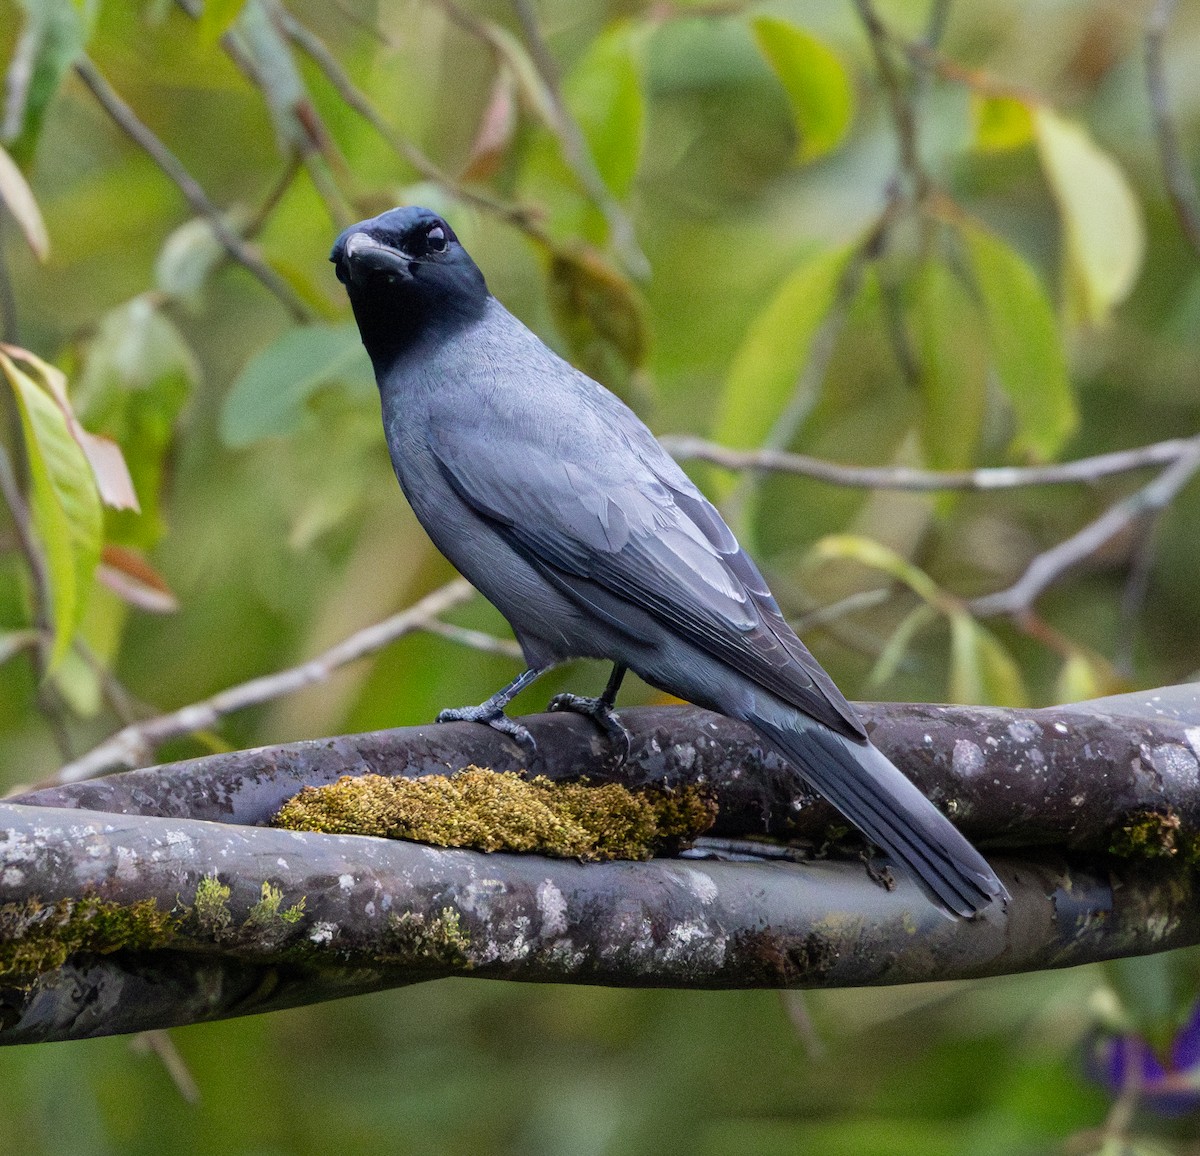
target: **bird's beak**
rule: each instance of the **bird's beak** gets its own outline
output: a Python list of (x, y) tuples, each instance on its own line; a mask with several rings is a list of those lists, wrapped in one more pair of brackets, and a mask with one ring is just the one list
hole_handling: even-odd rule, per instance
[(345, 277), (359, 282), (371, 274), (383, 274), (390, 280), (411, 280), (410, 257), (402, 251), (385, 245), (364, 232), (355, 232), (347, 238), (343, 248), (339, 271), (345, 273)]

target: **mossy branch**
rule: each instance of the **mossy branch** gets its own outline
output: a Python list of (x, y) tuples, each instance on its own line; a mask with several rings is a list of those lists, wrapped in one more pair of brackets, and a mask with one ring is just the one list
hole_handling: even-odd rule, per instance
[[(504, 737), (471, 724), (451, 724), (238, 752), (28, 795), (0, 805), (0, 1044), (65, 1039), (161, 1027), (283, 1007), (449, 975), (634, 986), (799, 987), (903, 983), (1056, 967), (1200, 943), (1196, 865), (1200, 843), (1200, 690), (1178, 687), (1043, 712), (904, 705), (864, 708), (875, 738), (952, 817), (986, 846), (1014, 901), (969, 923), (945, 920), (912, 887), (863, 861), (863, 847), (828, 840), (836, 818), (801, 789), (794, 775), (736, 723), (687, 707), (623, 712), (636, 738), (625, 785), (677, 804), (693, 790), (715, 801), (722, 835), (789, 835), (810, 847), (811, 861), (715, 861), (673, 858), (601, 861), (435, 847), (409, 841), (263, 827), (300, 786), (335, 783), (346, 771), (411, 778), (473, 765), (513, 771), (520, 754)], [(529, 719), (542, 747), (547, 779), (603, 778), (606, 750), (588, 721), (569, 715)], [(534, 783), (482, 772), (484, 779), (415, 784), (417, 797), (520, 788), (528, 794), (609, 790)]]

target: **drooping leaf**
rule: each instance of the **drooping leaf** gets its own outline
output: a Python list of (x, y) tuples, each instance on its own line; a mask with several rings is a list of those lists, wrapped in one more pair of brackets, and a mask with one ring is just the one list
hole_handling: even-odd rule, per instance
[(40, 261), (45, 261), (49, 254), (49, 239), (39, 207), (23, 174), (6, 151), (0, 146), (0, 202), (4, 203), (21, 229), (30, 247)]
[(1128, 295), (1139, 273), (1145, 253), (1145, 234), (1141, 209), (1123, 173), (1110, 156), (1096, 145), (1084, 127), (1042, 106), (1035, 111), (1034, 122), (1042, 165), (1055, 196), (1063, 223), (1068, 290), (1074, 295), (1072, 312), (1083, 322), (1096, 326), (1106, 321), (1112, 309)]
[(991, 355), (1000, 382), (1013, 407), (1017, 425), (1014, 448), (1018, 453), (1044, 460), (1055, 457), (1078, 424), (1078, 415), (1072, 391), (1061, 333), (1048, 296), (1036, 272), (1023, 257), (996, 235), (972, 224), (962, 230), (984, 307)]
[(1028, 698), (1019, 666), (996, 636), (964, 610), (957, 610), (950, 614), (951, 640), (951, 660), (948, 693), (949, 700), (956, 703), (1018, 707), (1027, 706)]
[(30, 366), (41, 384), (59, 406), (71, 435), (81, 448), (94, 475), (100, 497), (105, 504), (115, 509), (139, 510), (137, 495), (120, 446), (112, 439), (94, 434), (85, 429), (77, 417), (67, 391), (66, 377), (61, 371), (28, 351), (14, 346), (0, 344), (0, 349), (15, 361), (23, 362)]
[[(717, 441), (736, 448), (751, 448), (761, 445), (793, 396), (811, 354), (813, 342), (834, 301), (853, 247), (848, 246), (819, 253), (802, 263), (786, 279), (762, 312), (756, 317), (735, 354), (717, 408), (710, 436)], [(727, 492), (737, 483), (727, 477), (717, 483)]]
[(103, 519), (100, 497), (93, 472), (77, 440), (72, 435), (63, 411), (48, 391), (36, 383), (6, 353), (0, 352), (0, 367), (11, 386), (20, 416), (31, 485), (30, 501), (34, 522), (46, 559), (55, 637), (50, 656), (50, 669), (56, 668), (67, 652), (81, 617), (100, 552)]
[(649, 334), (644, 303), (632, 282), (594, 250), (586, 247), (559, 250), (552, 256), (547, 287), (549, 300), (556, 326), (568, 343), (571, 360), (586, 372), (619, 392), (625, 392), (630, 373), (643, 365), (648, 350)]
[(127, 604), (152, 613), (167, 614), (177, 611), (179, 607), (178, 600), (162, 576), (137, 551), (110, 542), (103, 547), (96, 578)]
[(47, 108), (59, 89), (63, 78), (86, 45), (98, 4), (93, 0), (78, 5), (71, 0), (22, 0), (26, 18), (9, 69), (6, 86), (6, 101), (2, 136), (16, 162), (26, 164), (33, 155)]
[(936, 619), (936, 610), (926, 602), (922, 602), (906, 615), (894, 631), (879, 656), (868, 678), (868, 685), (876, 687), (885, 683), (892, 677), (902, 661), (917, 634)]
[[(210, 221), (202, 217), (194, 217), (170, 232), (155, 261), (155, 282), (160, 291), (174, 298), (194, 305), (209, 276), (226, 256), (225, 248), (217, 237)], [(246, 212), (234, 209), (225, 214), (226, 220), (235, 231), (240, 231), (245, 224)]]
[(482, 116), (462, 175), (464, 180), (485, 181), (501, 168), (517, 126), (516, 86), (511, 71), (506, 67), (500, 67), (496, 74), (489, 99)]
[(369, 363), (355, 325), (311, 326), (292, 329), (252, 358), (232, 385), (220, 412), (220, 431), (223, 442), (231, 448), (245, 447), (260, 438), (291, 433), (300, 426), (306, 402), (317, 390), (332, 383), (349, 381), (359, 383), (372, 380)]
[(823, 561), (836, 559), (853, 561), (888, 574), (907, 586), (930, 606), (940, 610), (946, 605), (947, 597), (929, 575), (891, 548), (873, 539), (853, 534), (834, 534), (823, 537), (812, 546), (811, 555), (814, 560)]
[(823, 42), (806, 31), (785, 20), (764, 16), (752, 21), (754, 36), (762, 53), (785, 89), (791, 105), (798, 138), (796, 158), (799, 162), (811, 161), (835, 149), (846, 136), (853, 118), (855, 100), (853, 87), (844, 65), (836, 53)]
[(616, 197), (623, 198), (630, 192), (640, 159), (644, 134), (645, 104), (641, 89), (639, 56), (640, 38), (638, 28), (628, 21), (621, 21), (597, 37), (563, 83), (564, 98), (578, 122), (595, 165), (606, 185)]
[(919, 352), (919, 385), (922, 403), (921, 435), (924, 460), (939, 469), (962, 469), (972, 464), (981, 429), (986, 399), (987, 347), (982, 318), (964, 283), (942, 261), (929, 259), (920, 271), (916, 292), (914, 328)]
[(979, 151), (990, 153), (1011, 150), (1033, 142), (1034, 136), (1033, 113), (1028, 103), (1013, 97), (971, 92), (971, 108), (973, 127), (973, 147)]

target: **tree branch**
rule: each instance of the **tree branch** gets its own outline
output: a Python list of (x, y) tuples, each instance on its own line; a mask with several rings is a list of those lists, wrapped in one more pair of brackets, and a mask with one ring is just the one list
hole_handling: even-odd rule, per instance
[(1193, 440), (1179, 457), (1156, 478), (1142, 488), (1113, 505), (1099, 517), (1069, 538), (1035, 557), (1019, 580), (1005, 590), (971, 600), (967, 606), (973, 614), (982, 617), (1004, 614), (1018, 616), (1028, 613), (1039, 596), (1069, 569), (1093, 554), (1116, 535), (1142, 519), (1155, 517), (1168, 505), (1200, 468), (1200, 440)]
[[(226, 689), (201, 702), (194, 703), (167, 714), (128, 725), (79, 758), (63, 766), (54, 777), (54, 782), (69, 783), (84, 780), (117, 768), (138, 767), (150, 761), (157, 746), (169, 740), (213, 727), (225, 714), (255, 706), (329, 678), (335, 669), (375, 652), (407, 634), (424, 629), (439, 629), (431, 625), (437, 615), (469, 600), (475, 591), (465, 579), (453, 580), (406, 609), (385, 620), (359, 630), (320, 655), (297, 666), (254, 679)], [(453, 628), (460, 641), (471, 632)], [(499, 640), (489, 639), (488, 649), (495, 649)]]
[[(1195, 854), (1200, 804), (1196, 749), (1200, 689), (1190, 685), (1038, 712), (900, 705), (865, 708), (874, 736), (968, 833), (986, 830), (1010, 851), (992, 859), (1014, 899), (973, 921), (947, 921), (905, 880), (889, 888), (857, 858), (720, 862), (671, 859), (583, 864), (531, 855), (483, 854), (366, 837), (320, 835), (256, 826), (299, 781), (325, 781), (341, 772), (444, 773), (467, 760), (504, 766), (520, 754), (507, 738), (473, 724), (452, 724), (239, 752), (32, 794), (0, 807), (0, 1043), (36, 1042), (142, 1030), (279, 1008), (444, 976), (692, 988), (857, 986), (1002, 974), (1164, 950), (1200, 941), (1200, 897), (1188, 859)], [(723, 825), (761, 831), (765, 823), (810, 822), (812, 808), (793, 774), (764, 754), (745, 727), (692, 707), (623, 712), (636, 737), (631, 780), (705, 783), (719, 800)], [(586, 719), (557, 715), (529, 719), (554, 772), (603, 768), (603, 744)], [(49, 966), (39, 965), (37, 930), (56, 918), (63, 927), (87, 903), (107, 905), (103, 928), (85, 927), (92, 950), (76, 950)], [(156, 919), (150, 944), (119, 921), (136, 906)], [(1124, 857), (1107, 853), (1133, 831)]]
[(1170, 465), (1194, 451), (1200, 438), (1172, 439), (1128, 450), (1112, 452), (1060, 464), (1028, 467), (987, 467), (961, 471), (936, 471), (905, 467), (849, 466), (810, 456), (771, 449), (736, 450), (692, 436), (663, 436), (660, 441), (677, 460), (701, 460), (732, 470), (784, 471), (835, 485), (858, 488), (923, 491), (961, 490), (966, 491), (988, 491), (1039, 485), (1095, 483), (1103, 478), (1148, 467)]

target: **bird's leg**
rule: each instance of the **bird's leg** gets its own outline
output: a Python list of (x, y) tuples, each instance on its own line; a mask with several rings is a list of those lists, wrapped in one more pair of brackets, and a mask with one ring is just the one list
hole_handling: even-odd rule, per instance
[(557, 694), (549, 704), (549, 711), (568, 711), (581, 714), (592, 719), (601, 730), (616, 752), (618, 768), (626, 762), (631, 752), (631, 737), (613, 709), (616, 697), (627, 669), (623, 664), (616, 663), (602, 694), (598, 697), (589, 697), (566, 693)]
[(437, 716), (437, 723), (463, 721), (482, 723), (514, 739), (524, 750), (531, 762), (537, 757), (537, 745), (532, 735), (526, 727), (505, 715), (504, 710), (515, 696), (549, 668), (543, 666), (528, 669), (484, 702), (476, 706), (443, 709)]

